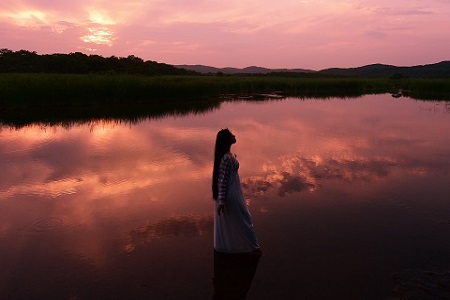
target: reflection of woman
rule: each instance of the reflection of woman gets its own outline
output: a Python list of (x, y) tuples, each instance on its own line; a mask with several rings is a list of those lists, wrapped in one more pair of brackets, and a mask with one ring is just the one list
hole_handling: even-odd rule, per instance
[(212, 188), (215, 201), (214, 234), (214, 249), (219, 252), (226, 253), (250, 253), (261, 254), (260, 248), (254, 230), (252, 220), (245, 201), (238, 173), (239, 163), (236, 158), (230, 151), (232, 144), (236, 143), (236, 137), (227, 129), (223, 129), (218, 132), (216, 139)]
[(213, 300), (240, 300), (245, 299), (250, 288), (260, 259), (260, 255), (232, 254), (226, 254), (215, 252), (214, 255), (214, 276), (213, 280), (214, 290)]

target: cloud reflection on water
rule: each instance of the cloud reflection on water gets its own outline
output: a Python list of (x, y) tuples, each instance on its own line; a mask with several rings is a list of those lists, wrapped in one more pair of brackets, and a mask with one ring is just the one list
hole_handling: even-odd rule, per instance
[(363, 158), (350, 160), (333, 158), (324, 159), (299, 157), (297, 154), (291, 156), (281, 156), (277, 161), (264, 164), (263, 169), (263, 175), (248, 177), (243, 180), (244, 187), (249, 193), (260, 195), (271, 189), (276, 189), (279, 196), (283, 196), (287, 193), (299, 192), (306, 191), (313, 192), (320, 187), (321, 181), (333, 179), (351, 182), (356, 181), (363, 181), (367, 182), (379, 178), (387, 177), (390, 169), (396, 166), (396, 163), (386, 160), (377, 160), (369, 161)]
[[(241, 164), (240, 175), (257, 227), (282, 231), (286, 220), (294, 220), (300, 204), (320, 200), (329, 207), (340, 205), (340, 199), (390, 201), (413, 212), (424, 211), (432, 217), (438, 210), (444, 223), (448, 220), (447, 214), (432, 202), (444, 202), (439, 189), (448, 184), (450, 144), (446, 133), (450, 131), (449, 115), (420, 110), (423, 103), (406, 99), (392, 100), (390, 95), (378, 95), (356, 100), (307, 101), (296, 99), (275, 102), (249, 103), (244, 102), (226, 103), (218, 110), (206, 114), (149, 120), (134, 124), (78, 124), (72, 128), (31, 126), (15, 130), (2, 128), (0, 132), (0, 236), (9, 246), (0, 248), (0, 257), (11, 257), (6, 274), (15, 273), (21, 261), (53, 261), (45, 252), (49, 246), (54, 253), (76, 259), (78, 265), (89, 265), (113, 275), (108, 268), (117, 263), (116, 253), (133, 255), (148, 251), (156, 261), (161, 253), (172, 258), (178, 255), (179, 247), (174, 246), (185, 238), (190, 239), (191, 252), (197, 254), (199, 247), (212, 248), (212, 202), (210, 189), (214, 140), (218, 129), (229, 126), (239, 141), (232, 147)], [(392, 191), (402, 196), (394, 199), (379, 197)], [(427, 201), (408, 198), (418, 190)], [(282, 222), (264, 224), (279, 217)], [(263, 239), (271, 233), (260, 230)], [(284, 198), (300, 201), (278, 201)], [(433, 191), (426, 191), (433, 184)]]
[[(304, 191), (313, 191), (320, 187), (320, 181), (331, 179), (349, 181), (368, 181), (388, 176), (394, 167), (410, 169), (415, 174), (425, 174), (435, 168), (448, 168), (448, 162), (440, 160), (433, 162), (422, 156), (422, 150), (431, 145), (423, 137), (429, 134), (427, 125), (421, 123), (421, 133), (414, 137), (407, 135), (409, 124), (414, 120), (400, 119), (397, 123), (391, 118), (381, 121), (376, 107), (371, 111), (361, 110), (359, 102), (345, 105), (346, 112), (338, 106), (323, 105), (319, 103), (284, 103), (270, 112), (270, 105), (260, 107), (253, 119), (249, 120), (241, 112), (232, 110), (229, 125), (239, 131), (237, 149), (240, 158), (244, 158), (245, 167), (243, 181), (254, 194), (276, 187), (282, 196), (287, 192)], [(171, 121), (167, 120), (150, 124), (142, 123), (135, 126), (104, 125), (88, 131), (81, 125), (69, 129), (29, 127), (13, 132), (2, 131), (2, 158), (0, 162), (4, 171), (0, 187), (0, 198), (23, 194), (56, 197), (86, 191), (94, 198), (122, 195), (171, 181), (175, 175), (186, 180), (208, 180), (211, 170), (212, 145), (216, 129), (213, 124), (206, 127), (180, 125), (184, 120)], [(412, 148), (416, 148), (417, 157), (402, 156), (408, 149), (409, 155)], [(308, 112), (312, 109), (317, 110), (320, 117), (320, 122)], [(254, 132), (263, 132), (267, 139), (255, 138)], [(344, 123), (342, 117), (350, 113), (354, 118)], [(278, 119), (276, 115), (283, 113), (284, 119)], [(298, 111), (296, 106), (303, 106), (304, 110)], [(267, 120), (269, 112), (276, 114)], [(289, 140), (289, 147), (284, 146)]]
[(200, 214), (194, 215), (183, 215), (171, 216), (157, 221), (148, 225), (135, 228), (129, 233), (128, 242), (124, 247), (124, 251), (129, 252), (133, 251), (137, 245), (149, 242), (152, 240), (157, 239), (182, 236), (187, 237), (203, 236), (202, 235), (213, 230), (213, 217), (210, 215), (204, 215)]
[[(248, 106), (255, 105), (243, 103), (230, 105), (210, 116), (188, 119), (166, 119), (156, 122), (143, 122), (135, 125), (119, 124), (88, 124), (89, 130), (83, 124), (69, 128), (31, 126), (15, 131), (3, 129), (1, 133), (2, 169), (0, 188), (0, 198), (4, 199), (22, 195), (53, 197), (76, 194), (91, 199), (118, 197), (152, 189), (152, 199), (162, 199), (171, 181), (208, 181), (211, 173), (212, 148), (215, 132), (220, 126), (217, 121), (228, 117), (228, 127), (237, 130), (238, 143), (235, 147), (244, 166), (241, 177), (249, 195), (261, 195), (274, 188), (280, 196), (290, 193), (317, 190), (325, 180), (352, 181), (368, 182), (389, 176), (394, 169), (406, 170), (418, 176), (434, 173), (439, 169), (444, 173), (448, 171), (449, 162), (438, 157), (433, 161), (424, 156), (426, 149), (431, 146), (445, 153), (448, 146), (441, 147), (439, 141), (424, 139), (434, 131), (409, 112), (408, 118), (393, 118), (388, 115), (398, 115), (394, 101), (383, 103), (383, 108), (367, 101), (353, 101), (334, 105), (319, 101), (282, 101), (277, 105), (260, 105), (257, 110), (253, 110), (253, 118), (248, 118)], [(421, 122), (414, 136), (408, 133), (413, 122)], [(197, 119), (206, 119), (208, 126), (198, 123)], [(258, 132), (264, 132), (265, 138), (261, 138)], [(205, 196), (208, 188), (203, 188)]]

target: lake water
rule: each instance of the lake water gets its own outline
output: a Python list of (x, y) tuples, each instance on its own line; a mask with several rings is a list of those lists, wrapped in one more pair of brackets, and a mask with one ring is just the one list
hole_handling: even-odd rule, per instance
[[(32, 125), (18, 129), (2, 126), (0, 133), (0, 299), (214, 299), (237, 288), (250, 299), (391, 299), (395, 295), (445, 294), (450, 265), (450, 105), (445, 102), (426, 102), (403, 98), (395, 99), (388, 95), (371, 95), (353, 99), (291, 99), (257, 102), (226, 102), (212, 112), (142, 121), (138, 123), (101, 121), (70, 126)], [(247, 258), (222, 260), (213, 254), (213, 203), (210, 190), (214, 141), (217, 130), (229, 127), (238, 139), (232, 149), (240, 162), (240, 175), (259, 241), (264, 253), (258, 262), (249, 262)]]

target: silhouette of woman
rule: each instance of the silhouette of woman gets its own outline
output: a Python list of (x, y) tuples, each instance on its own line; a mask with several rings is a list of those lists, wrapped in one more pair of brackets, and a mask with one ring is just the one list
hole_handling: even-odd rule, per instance
[(247, 207), (243, 193), (238, 173), (239, 163), (234, 155), (230, 151), (231, 147), (236, 141), (235, 136), (227, 129), (223, 129), (218, 132), (215, 147), (212, 187), (215, 203), (214, 226), (214, 250), (221, 253), (251, 253), (260, 255), (261, 251), (255, 233), (251, 216)]
[(213, 283), (214, 289), (213, 300), (241, 300), (246, 299), (254, 278), (260, 258), (260, 255), (234, 254), (227, 254), (216, 252), (214, 254), (214, 274)]

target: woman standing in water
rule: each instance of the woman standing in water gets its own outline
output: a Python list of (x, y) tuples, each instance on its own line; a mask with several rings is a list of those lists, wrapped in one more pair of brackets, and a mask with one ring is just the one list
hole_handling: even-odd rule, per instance
[(230, 151), (231, 147), (236, 141), (235, 136), (227, 129), (223, 129), (218, 132), (215, 147), (212, 187), (215, 204), (214, 229), (214, 248), (217, 252), (224, 253), (248, 253), (261, 254), (261, 252), (253, 226), (253, 222), (245, 201), (238, 173), (239, 163), (234, 155)]

